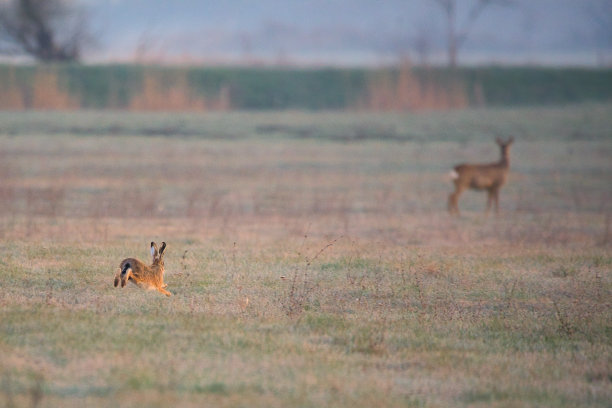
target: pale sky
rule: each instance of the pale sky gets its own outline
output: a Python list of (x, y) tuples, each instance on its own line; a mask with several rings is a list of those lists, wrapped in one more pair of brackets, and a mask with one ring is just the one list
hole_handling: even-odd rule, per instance
[[(445, 54), (445, 25), (442, 12), (433, 0), (122, 0), (71, 0), (88, 6), (95, 33), (99, 38), (100, 46), (86, 57), (91, 60), (104, 61), (133, 59), (136, 55), (148, 59), (238, 62), (246, 59), (311, 64), (350, 65), (386, 63), (406, 54), (415, 60), (419, 59), (415, 43), (424, 44), (426, 57), (432, 62), (443, 62)], [(612, 0), (516, 0), (514, 7), (489, 6), (474, 24), (459, 56), (460, 62), (468, 64), (507, 62), (514, 63), (595, 65), (599, 55), (612, 53), (612, 28), (603, 28), (597, 22), (597, 10), (607, 10), (612, 15)], [(476, 0), (457, 0), (461, 14), (457, 20), (460, 27), (465, 20), (465, 13)], [(604, 17), (612, 27), (612, 16)]]

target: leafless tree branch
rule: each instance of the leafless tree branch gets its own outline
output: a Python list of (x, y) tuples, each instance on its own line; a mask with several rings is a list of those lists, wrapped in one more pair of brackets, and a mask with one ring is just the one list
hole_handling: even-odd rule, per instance
[(477, 0), (468, 11), (467, 17), (461, 26), (457, 29), (457, 0), (434, 0), (442, 9), (446, 17), (449, 66), (454, 67), (456, 66), (457, 53), (467, 39), (474, 24), (488, 6), (494, 5), (503, 6), (512, 6), (516, 4), (516, 0)]
[(12, 55), (28, 55), (40, 61), (73, 61), (79, 59), (84, 48), (93, 44), (93, 39), (90, 33), (86, 13), (64, 0), (10, 0), (0, 4), (0, 53)]

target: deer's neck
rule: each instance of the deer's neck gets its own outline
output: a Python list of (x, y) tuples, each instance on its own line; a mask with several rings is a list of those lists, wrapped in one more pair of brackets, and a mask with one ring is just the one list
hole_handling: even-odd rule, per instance
[(510, 164), (510, 160), (508, 156), (509, 155), (502, 155), (501, 159), (500, 157), (499, 165), (502, 167), (508, 168)]

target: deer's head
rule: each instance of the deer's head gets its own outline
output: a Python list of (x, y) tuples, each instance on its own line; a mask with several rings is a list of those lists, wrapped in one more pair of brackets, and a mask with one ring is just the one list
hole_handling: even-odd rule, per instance
[(509, 159), (509, 155), (510, 147), (514, 141), (514, 138), (515, 137), (511, 136), (505, 141), (498, 137), (496, 139), (497, 144), (500, 146), (501, 153), (501, 157), (504, 159), (508, 160)]

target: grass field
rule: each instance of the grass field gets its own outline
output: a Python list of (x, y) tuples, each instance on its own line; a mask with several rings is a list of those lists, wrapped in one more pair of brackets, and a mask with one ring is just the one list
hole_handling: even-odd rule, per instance
[[(308, 113), (129, 114), (114, 112), (42, 113), (0, 113), (0, 405), (10, 407), (107, 407), (126, 406), (315, 407), (396, 406), (419, 407), (611, 407), (612, 392), (612, 105), (593, 104), (553, 108), (493, 109), (420, 114)], [(501, 215), (484, 218), (485, 194), (467, 191), (459, 202), (463, 217), (453, 220), (445, 211), (451, 184), (446, 174), (458, 162), (496, 161), (498, 153), (493, 137), (515, 135), (510, 180), (501, 193)], [(114, 288), (111, 281), (121, 259), (132, 255), (147, 260), (148, 243), (166, 240), (166, 279), (172, 298), (134, 287)]]

